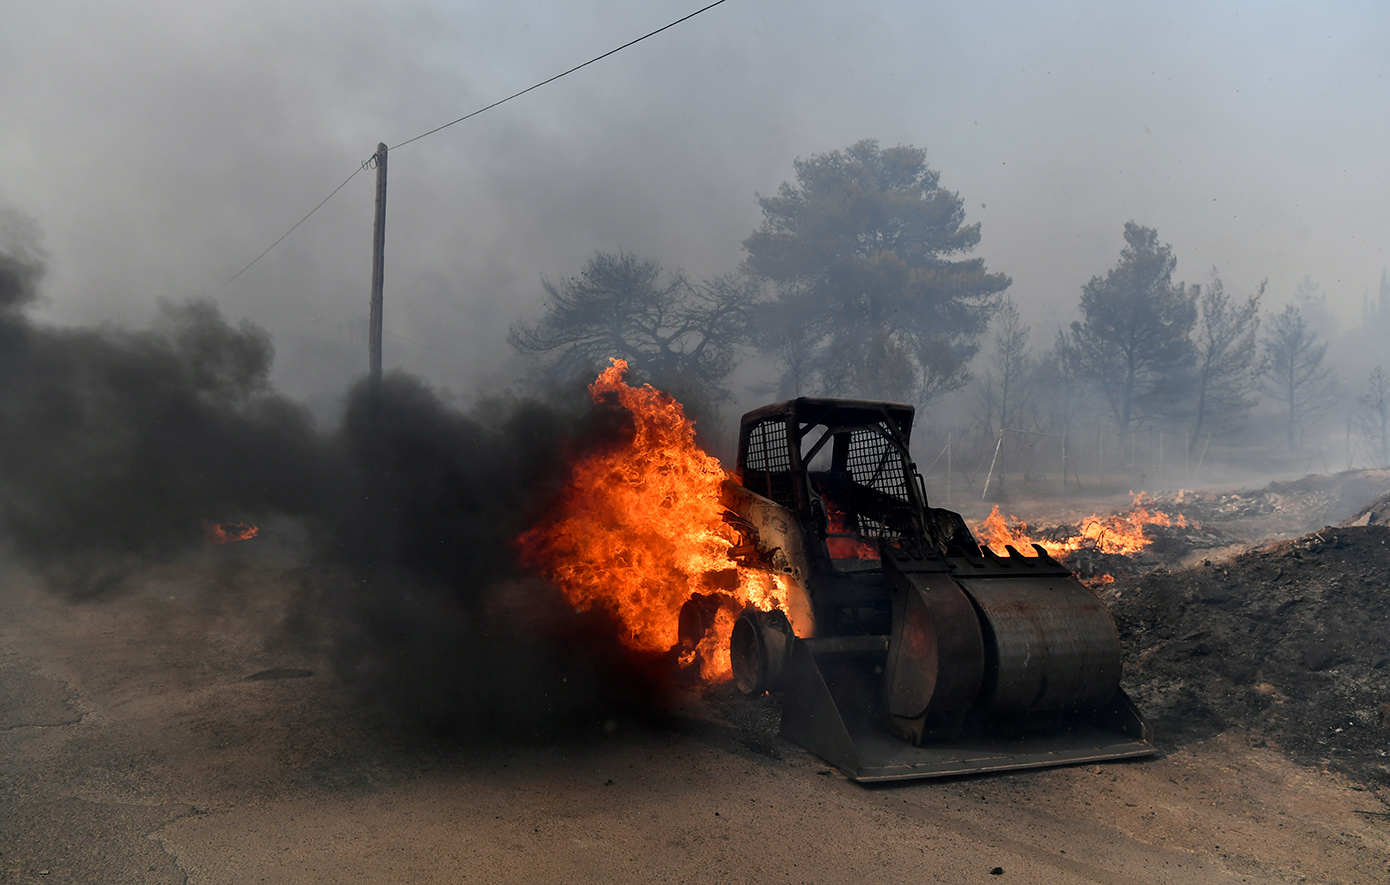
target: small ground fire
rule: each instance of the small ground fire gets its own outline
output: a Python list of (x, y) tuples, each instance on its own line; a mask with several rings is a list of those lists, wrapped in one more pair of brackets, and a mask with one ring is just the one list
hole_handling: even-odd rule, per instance
[(1000, 553), (1008, 544), (1026, 552), (1034, 544), (1041, 546), (1053, 557), (1062, 557), (1080, 550), (1092, 550), (1099, 553), (1129, 555), (1143, 551), (1151, 542), (1144, 530), (1149, 526), (1188, 526), (1185, 517), (1180, 514), (1172, 517), (1161, 511), (1151, 510), (1145, 494), (1141, 492), (1133, 497), (1130, 511), (1103, 517), (1094, 514), (1070, 526), (1057, 527), (1044, 533), (1031, 532), (1028, 524), (1012, 516), (1005, 519), (996, 505), (985, 520), (973, 529), (978, 542)]
[(235, 522), (218, 522), (203, 520), (202, 526), (207, 543), (214, 545), (220, 545), (250, 540), (258, 535), (259, 529), (257, 525)]

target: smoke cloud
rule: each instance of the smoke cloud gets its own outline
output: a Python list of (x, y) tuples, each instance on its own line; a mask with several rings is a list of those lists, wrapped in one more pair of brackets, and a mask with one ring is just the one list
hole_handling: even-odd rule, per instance
[(626, 429), (617, 415), (588, 405), (579, 388), (551, 403), (513, 398), (485, 400), (465, 411), (450, 406), (422, 380), (402, 373), (389, 374), (377, 393), (362, 382), (350, 392), (342, 425), (321, 431), (305, 407), (277, 393), (268, 382), (273, 353), (268, 334), (250, 323), (232, 324), (209, 302), (165, 303), (150, 329), (52, 328), (31, 322), (25, 310), (37, 301), (45, 263), (36, 248), (0, 252), (0, 526), (16, 557), (60, 592), (77, 600), (118, 593), (149, 564), (169, 559), (203, 542), (203, 522), (293, 517), (306, 524), (320, 575), (336, 575), (316, 617), (331, 620), (337, 668), (369, 700), (401, 721), (450, 731), (572, 728), (648, 709), (661, 690), (658, 661), (625, 651), (604, 615), (575, 615), (554, 588), (517, 570), (511, 540), (542, 511), (575, 454), (616, 440)]
[[(1041, 341), (1073, 319), (1081, 285), (1113, 264), (1126, 220), (1157, 228), (1179, 258), (1178, 279), (1200, 283), (1214, 264), (1235, 292), (1269, 278), (1271, 306), (1288, 298), (1305, 274), (1322, 286), (1340, 322), (1355, 321), (1387, 262), (1390, 124), (1383, 41), (1390, 9), (1383, 4), (1162, 3), (844, 4), (819, 0), (732, 2), (520, 99), (391, 155), (385, 361), (459, 390), (512, 369), (504, 336), (510, 323), (539, 315), (545, 294), (539, 279), (574, 275), (593, 251), (626, 249), (698, 278), (734, 271), (762, 217), (755, 199), (794, 177), (793, 161), (868, 139), (919, 146), (983, 232), (977, 255), (1015, 280), (1011, 292)], [(594, 0), (581, 4), (352, 0), (326, 16), (321, 4), (264, 1), (103, 4), (8, 3), (0, 49), (0, 159), (13, 174), (0, 184), (0, 197), (38, 216), (55, 254), (43, 316), (64, 322), (148, 321), (156, 296), (209, 293), (257, 255), (385, 142), (394, 145), (608, 50), (705, 5), (684, 0)], [(321, 344), (366, 315), (374, 189), (364, 173), (218, 298), (227, 313), (250, 318), (274, 335), (288, 377), (293, 337)]]

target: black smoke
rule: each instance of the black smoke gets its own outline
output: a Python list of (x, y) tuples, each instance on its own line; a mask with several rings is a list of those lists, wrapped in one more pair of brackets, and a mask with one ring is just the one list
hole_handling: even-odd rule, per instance
[(348, 564), (356, 580), (339, 601), (338, 665), (381, 706), (391, 707), (419, 723), (447, 731), (468, 731), (492, 725), (512, 734), (518, 726), (538, 733), (599, 725), (612, 716), (649, 715), (662, 692), (666, 670), (660, 658), (631, 652), (617, 641), (618, 625), (602, 612), (576, 613), (554, 588), (517, 568), (513, 538), (542, 518), (567, 476), (571, 460), (594, 447), (612, 445), (632, 428), (618, 413), (590, 406), (582, 386), (569, 393), (582, 409), (517, 399), (484, 400), (466, 413), (446, 406), (419, 378), (389, 374), (376, 395), (364, 383), (352, 391), (341, 430), (332, 439), (343, 499), (321, 518), (335, 562)]
[(573, 458), (631, 432), (618, 415), (589, 405), (580, 386), (547, 400), (500, 396), (462, 410), (449, 406), (422, 380), (400, 373), (388, 375), (377, 391), (362, 383), (351, 391), (341, 426), (321, 431), (306, 408), (274, 391), (268, 381), (274, 351), (267, 333), (248, 323), (231, 324), (211, 302), (167, 303), (150, 329), (52, 328), (35, 323), (24, 312), (38, 298), (44, 263), (38, 251), (0, 243), (0, 530), (18, 560), (73, 600), (120, 594), (149, 566), (204, 544), (203, 521), (290, 517), (304, 524), (328, 590), (310, 617), (331, 621), (336, 665), (366, 701), (403, 724), (453, 732), (573, 729), (648, 710), (663, 689), (660, 662), (625, 650), (604, 614), (575, 614), (554, 588), (518, 569), (512, 538), (539, 518), (553, 499)]

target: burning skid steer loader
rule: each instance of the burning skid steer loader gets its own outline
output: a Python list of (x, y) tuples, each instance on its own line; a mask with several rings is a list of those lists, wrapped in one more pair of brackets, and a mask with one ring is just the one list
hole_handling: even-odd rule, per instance
[(783, 692), (782, 733), (860, 781), (881, 781), (1127, 758), (1154, 753), (1146, 722), (1119, 685), (1121, 653), (1116, 627), (1103, 604), (1039, 546), (1030, 557), (1008, 546), (1003, 556), (977, 544), (959, 514), (927, 505), (923, 482), (907, 452), (913, 407), (879, 402), (803, 398), (758, 409), (743, 417), (739, 441), (737, 482), (726, 481), (720, 496), (742, 541), (730, 554), (741, 566), (775, 573), (788, 588), (786, 609), (744, 611), (733, 627), (731, 653), (735, 681), (744, 693)]

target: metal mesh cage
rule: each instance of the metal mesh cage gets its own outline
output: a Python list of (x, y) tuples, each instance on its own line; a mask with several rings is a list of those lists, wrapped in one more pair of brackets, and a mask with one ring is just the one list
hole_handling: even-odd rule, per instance
[(792, 488), (790, 455), (788, 449), (786, 425), (781, 418), (760, 422), (750, 430), (744, 461), (744, 486), (763, 495), (779, 504), (791, 508), (796, 507)]
[[(851, 478), (857, 483), (898, 499), (905, 503), (910, 500), (902, 456), (884, 435), (867, 429), (855, 429), (851, 433), (846, 466)], [(862, 537), (897, 537), (900, 533), (862, 513), (856, 513), (856, 530)]]

